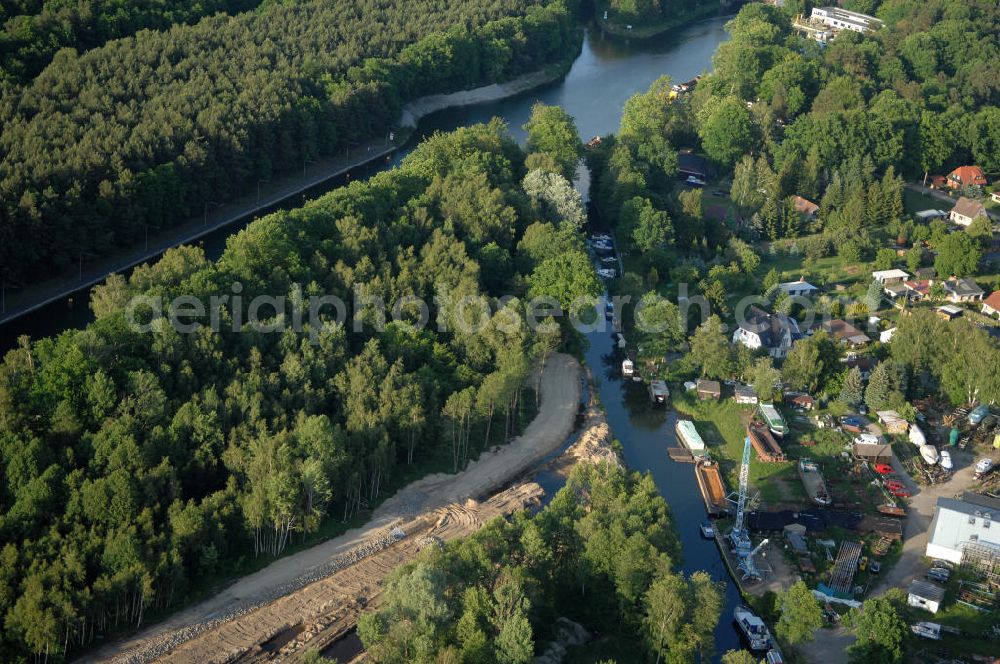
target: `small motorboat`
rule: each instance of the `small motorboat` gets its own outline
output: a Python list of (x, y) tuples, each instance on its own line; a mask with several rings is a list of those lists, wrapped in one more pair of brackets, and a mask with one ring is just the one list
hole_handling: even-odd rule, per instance
[(952, 471), (954, 467), (951, 455), (949, 451), (944, 449), (939, 452), (940, 458), (940, 465), (942, 469)]
[(715, 533), (714, 526), (709, 522), (703, 522), (700, 527), (701, 534), (703, 538), (710, 539), (714, 539)]
[(936, 623), (926, 622), (922, 621), (910, 626), (912, 633), (923, 638), (934, 640), (940, 640), (941, 636), (941, 625)]
[(939, 459), (938, 449), (931, 445), (924, 444), (919, 447), (919, 451), (922, 458), (927, 465), (934, 465), (938, 463)]
[(975, 465), (975, 475), (977, 479), (988, 474), (993, 470), (994, 466), (992, 459), (988, 458), (981, 458)]

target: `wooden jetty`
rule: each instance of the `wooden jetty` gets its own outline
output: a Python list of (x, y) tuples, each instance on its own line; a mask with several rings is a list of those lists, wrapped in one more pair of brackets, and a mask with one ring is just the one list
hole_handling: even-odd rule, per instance
[(668, 447), (668, 456), (674, 461), (684, 463), (695, 463), (697, 459), (689, 450), (676, 447)]

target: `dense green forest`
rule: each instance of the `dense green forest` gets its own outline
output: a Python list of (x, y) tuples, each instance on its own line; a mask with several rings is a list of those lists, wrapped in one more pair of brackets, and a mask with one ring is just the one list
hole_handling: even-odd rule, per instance
[(667, 506), (649, 475), (641, 476), (611, 465), (575, 467), (566, 485), (546, 508), (533, 517), (522, 511), (509, 520), (497, 519), (467, 538), (426, 550), (419, 559), (395, 571), (387, 582), (379, 609), (363, 616), (357, 629), (373, 662), (467, 662), (525, 664), (533, 661), (545, 642), (556, 638), (560, 618), (570, 619), (599, 635), (599, 645), (588, 645), (568, 654), (565, 661), (584, 661), (585, 653), (614, 653), (622, 663), (661, 660), (680, 664), (705, 660), (714, 653), (714, 631), (722, 610), (722, 591), (704, 571), (686, 577), (675, 571), (680, 551)]
[(91, 0), (72, 2), (61, 0), (3, 0), (0, 4), (0, 80), (21, 84), (26, 83), (43, 69), (61, 48), (70, 48), (82, 52), (101, 45), (108, 41), (131, 35), (142, 29), (165, 29), (173, 25), (191, 23), (205, 16), (217, 13), (235, 14), (257, 6), (261, 0), (203, 0), (196, 2), (169, 0)]
[[(97, 635), (139, 624), (145, 611), (166, 609), (184, 598), (202, 580), (231, 570), (243, 560), (279, 554), (291, 539), (313, 533), (325, 518), (348, 519), (379, 498), (383, 486), (404, 463), (458, 469), (488, 444), (511, 436), (528, 399), (522, 398), (532, 366), (559, 345), (559, 326), (527, 327), (520, 298), (493, 302), (492, 312), (458, 307), (461, 298), (532, 294), (566, 300), (595, 296), (601, 289), (582, 247), (579, 197), (572, 206), (571, 185), (555, 170), (527, 172), (524, 155), (499, 121), (429, 138), (399, 168), (337, 190), (297, 210), (269, 215), (232, 237), (218, 262), (208, 262), (199, 248), (174, 249), (157, 262), (93, 289), (91, 305), (98, 320), (85, 328), (34, 342), (26, 339), (0, 363), (0, 460), (4, 479), (0, 496), (0, 611), (4, 625), (0, 659), (10, 661), (33, 652), (57, 657), (85, 646)], [(356, 287), (363, 296), (391, 303), (412, 295), (432, 304), (430, 326), (418, 327), (419, 312), (405, 306), (380, 332), (377, 310), (367, 305), (354, 313), (361, 328), (331, 324), (334, 308), (299, 328), (288, 324), (293, 304), (317, 293), (351, 300)], [(204, 300), (219, 294), (234, 296), (221, 308), (221, 331), (210, 330), (211, 313), (194, 319), (206, 325), (183, 335), (161, 318), (145, 334), (129, 323), (128, 299), (135, 295), (173, 297), (183, 294)], [(570, 117), (539, 105), (529, 125), (529, 145), (544, 146), (556, 135), (581, 149)], [(234, 333), (233, 318), (247, 319), (250, 298), (263, 294), (287, 297), (288, 307)], [(558, 155), (535, 152), (530, 163), (558, 165)]]
[(146, 228), (163, 228), (204, 211), (206, 205), (246, 192), (275, 175), (296, 170), (320, 156), (341, 153), (353, 143), (386, 134), (406, 99), (502, 80), (561, 61), (578, 48), (580, 38), (574, 15), (562, 1), (490, 0), (457, 3), (362, 0), (335, 3), (313, 0), (270, 5), (259, 12), (215, 16), (160, 32), (146, 31), (80, 54), (64, 51), (27, 86), (2, 89), (0, 148), (0, 260), (7, 283), (23, 283), (28, 275), (43, 275), (136, 240)]

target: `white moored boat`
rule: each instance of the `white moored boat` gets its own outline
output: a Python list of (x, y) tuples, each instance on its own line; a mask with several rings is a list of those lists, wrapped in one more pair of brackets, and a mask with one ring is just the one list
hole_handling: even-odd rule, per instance
[(630, 377), (634, 376), (635, 372), (635, 366), (633, 361), (629, 359), (625, 359), (622, 363), (622, 375), (626, 377)]
[(746, 638), (749, 643), (750, 649), (754, 651), (768, 651), (772, 646), (772, 640), (771, 635), (764, 621), (753, 613), (747, 606), (737, 606), (734, 610), (733, 617), (739, 628)]
[(939, 460), (939, 454), (937, 449), (933, 446), (924, 444), (919, 447), (920, 454), (926, 464), (931, 465), (937, 464)]
[(925, 436), (921, 429), (914, 423), (910, 426), (909, 433), (909, 439), (915, 446), (919, 447), (925, 445), (927, 441)]

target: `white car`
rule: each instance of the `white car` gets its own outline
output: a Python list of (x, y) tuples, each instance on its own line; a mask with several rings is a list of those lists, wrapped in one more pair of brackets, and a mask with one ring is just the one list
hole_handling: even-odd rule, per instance
[(975, 473), (980, 476), (985, 475), (992, 471), (994, 466), (992, 459), (986, 458), (978, 460), (975, 466)]
[(940, 459), (939, 463), (942, 468), (946, 470), (953, 470), (953, 464), (951, 456), (949, 450), (944, 449), (939, 452)]
[(706, 182), (692, 175), (687, 177), (686, 183), (692, 186), (698, 187), (702, 187), (706, 185)]
[(617, 275), (615, 269), (602, 268), (597, 270), (598, 276), (605, 279), (614, 279)]
[(874, 445), (879, 444), (879, 440), (877, 436), (873, 434), (867, 433), (862, 433), (855, 438), (854, 442), (857, 444), (865, 444)]

